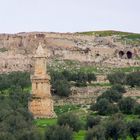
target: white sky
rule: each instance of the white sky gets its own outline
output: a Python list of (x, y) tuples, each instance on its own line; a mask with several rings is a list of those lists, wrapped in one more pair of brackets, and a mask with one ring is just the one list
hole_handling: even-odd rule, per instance
[(37, 31), (42, 31), (47, 32), (45, 31), (60, 32), (72, 32), (82, 31), (105, 30), (118, 30), (123, 31), (136, 32), (140, 33), (140, 0), (0, 0), (0, 33), (9, 33)]

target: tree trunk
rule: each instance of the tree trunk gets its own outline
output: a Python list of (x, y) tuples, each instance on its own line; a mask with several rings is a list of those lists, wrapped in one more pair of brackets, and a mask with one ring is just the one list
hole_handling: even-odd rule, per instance
[(118, 136), (114, 136), (114, 140), (118, 140)]

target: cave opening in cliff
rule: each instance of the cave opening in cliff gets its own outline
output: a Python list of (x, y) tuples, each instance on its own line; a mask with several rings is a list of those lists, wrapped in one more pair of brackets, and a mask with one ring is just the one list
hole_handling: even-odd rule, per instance
[(127, 58), (130, 59), (132, 58), (132, 53), (133, 52), (129, 51), (127, 53)]
[(94, 56), (99, 57), (101, 55), (98, 53)]
[(124, 52), (123, 51), (119, 51), (119, 57), (122, 58), (124, 54)]

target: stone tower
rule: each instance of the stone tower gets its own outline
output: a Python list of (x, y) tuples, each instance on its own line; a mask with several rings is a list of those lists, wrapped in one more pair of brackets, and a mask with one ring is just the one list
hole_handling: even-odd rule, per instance
[(32, 114), (33, 114), (34, 118), (51, 118), (56, 117), (55, 113), (54, 112), (53, 106), (53, 102), (50, 90), (51, 86), (50, 85), (50, 76), (46, 73), (47, 69), (46, 71), (47, 66), (46, 65), (47, 55), (43, 48), (42, 47), (40, 43), (36, 51), (35, 57), (34, 55), (35, 61), (35, 68), (34, 75), (31, 76), (32, 88), (32, 93), (31, 100), (29, 102), (29, 109)]

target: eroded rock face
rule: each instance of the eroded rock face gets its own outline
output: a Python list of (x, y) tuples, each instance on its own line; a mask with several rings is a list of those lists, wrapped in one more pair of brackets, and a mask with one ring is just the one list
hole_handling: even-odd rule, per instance
[[(136, 46), (128, 46), (122, 45), (122, 44), (115, 41), (114, 37), (97, 37), (93, 35), (92, 36), (75, 34), (69, 33), (56, 33), (36, 32), (32, 32), (30, 33), (7, 34), (1, 34), (0, 37), (0, 73), (14, 71), (29, 71), (33, 66), (32, 56), (35, 54), (35, 51), (39, 43), (40, 42), (44, 44), (46, 46), (45, 49), (48, 54), (49, 59), (53, 59), (54, 58), (62, 60), (76, 60), (76, 61), (92, 63), (109, 66), (118, 66), (118, 62), (120, 66), (139, 65), (139, 60), (135, 60), (135, 57), (140, 57), (140, 46), (134, 47)], [(121, 58), (121, 63), (120, 61)]]

